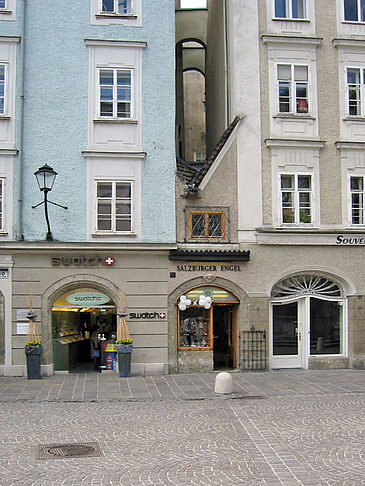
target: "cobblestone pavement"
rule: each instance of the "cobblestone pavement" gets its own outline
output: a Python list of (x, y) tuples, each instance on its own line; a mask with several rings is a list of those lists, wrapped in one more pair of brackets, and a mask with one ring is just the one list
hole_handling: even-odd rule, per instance
[[(61, 375), (36, 381), (29, 381), (22, 378), (0, 378), (0, 486), (55, 485), (73, 486), (202, 485), (216, 486), (307, 485), (354, 486), (365, 485), (365, 371), (338, 370), (334, 371), (284, 371), (261, 373), (233, 373), (233, 395), (221, 396), (214, 394), (214, 374), (176, 375), (161, 377), (118, 379), (113, 375)], [(38, 445), (97, 442), (101, 449), (101, 457), (37, 459)]]

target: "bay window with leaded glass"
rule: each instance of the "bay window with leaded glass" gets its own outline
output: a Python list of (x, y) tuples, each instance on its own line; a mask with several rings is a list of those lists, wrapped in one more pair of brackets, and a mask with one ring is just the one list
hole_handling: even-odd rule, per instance
[(210, 208), (186, 208), (186, 231), (188, 240), (217, 242), (221, 241), (228, 242), (229, 240), (229, 212), (228, 208), (208, 207)]

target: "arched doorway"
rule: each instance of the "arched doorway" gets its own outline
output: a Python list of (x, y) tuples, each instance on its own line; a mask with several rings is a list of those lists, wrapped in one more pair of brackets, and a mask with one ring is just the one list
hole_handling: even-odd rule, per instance
[(308, 368), (309, 358), (314, 357), (332, 357), (345, 356), (347, 352), (347, 323), (346, 300), (342, 288), (335, 282), (323, 276), (305, 274), (288, 277), (278, 282), (273, 288), (271, 294), (271, 321), (270, 368)]
[[(205, 285), (193, 288), (180, 296), (177, 303), (178, 315), (178, 352), (186, 357), (180, 361), (187, 363), (195, 361), (207, 370), (235, 369), (236, 365), (236, 314), (239, 301), (231, 292), (219, 287)], [(200, 353), (199, 358), (195, 353)]]
[(115, 340), (117, 321), (116, 315), (117, 309), (111, 297), (91, 285), (69, 290), (58, 297), (52, 305), (52, 339), (54, 371), (83, 372), (99, 371), (105, 365), (107, 344)]
[(186, 162), (200, 165), (204, 163), (206, 158), (206, 125), (205, 94), (206, 90), (205, 69), (206, 46), (202, 40), (194, 38), (185, 38), (176, 43), (176, 49), (176, 152), (178, 157)]

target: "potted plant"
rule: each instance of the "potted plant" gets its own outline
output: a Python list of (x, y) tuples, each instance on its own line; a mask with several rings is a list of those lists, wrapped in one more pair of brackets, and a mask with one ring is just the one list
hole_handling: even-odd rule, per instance
[(122, 294), (120, 301), (120, 311), (118, 314), (117, 337), (116, 342), (118, 362), (118, 369), (119, 377), (131, 377), (131, 363), (132, 345), (133, 341), (130, 336), (127, 324), (125, 318), (127, 314), (124, 309), (124, 295)]
[(32, 300), (30, 296), (30, 309), (26, 317), (29, 319), (29, 328), (25, 350), (27, 369), (27, 379), (30, 380), (41, 379), (41, 365), (42, 343), (38, 334), (35, 320), (37, 316), (32, 310)]

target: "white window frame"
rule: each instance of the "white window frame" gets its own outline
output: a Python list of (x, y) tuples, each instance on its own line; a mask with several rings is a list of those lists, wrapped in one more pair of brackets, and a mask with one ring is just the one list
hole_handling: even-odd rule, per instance
[[(7, 0), (0, 0), (0, 10), (7, 10)], [(2, 4), (3, 2), (3, 6)]]
[[(285, 115), (286, 114), (298, 116), (306, 116), (310, 115), (311, 111), (311, 95), (310, 72), (310, 66), (307, 64), (293, 63), (281, 62), (277, 62), (275, 66), (276, 76), (276, 91), (277, 113)], [(280, 111), (280, 85), (285, 82), (289, 84), (289, 111)], [(306, 86), (307, 94), (306, 98), (302, 98), (306, 101), (307, 105), (306, 111), (301, 112), (297, 110), (297, 84), (305, 84)], [(279, 72), (279, 66), (290, 66), (291, 77), (290, 80), (280, 80), (278, 70)], [(295, 80), (295, 68), (305, 67), (307, 70), (307, 81)]]
[[(348, 202), (348, 207), (349, 211), (348, 215), (349, 221), (351, 226), (359, 227), (359, 226), (363, 227), (365, 224), (365, 176), (362, 174), (352, 174), (352, 173), (348, 175), (348, 191), (349, 195)], [(351, 186), (351, 182), (352, 178), (357, 178), (362, 179), (362, 190), (352, 190)], [(360, 194), (360, 200), (359, 208), (353, 208), (353, 194)], [(359, 216), (360, 222), (358, 223), (354, 222), (353, 213), (354, 209), (357, 209), (359, 212)]]
[(119, 1), (117, 0), (113, 0), (114, 8), (112, 11), (109, 11), (103, 10), (103, 1), (105, 0), (100, 0), (100, 14), (103, 15), (107, 15), (126, 16), (130, 16), (134, 14), (133, 7), (133, 0), (123, 0), (127, 3), (129, 3), (130, 7), (127, 12), (119, 12)]
[(5, 178), (1, 177), (0, 178), (0, 232), (4, 233), (5, 229), (5, 222), (4, 220), (6, 212), (5, 209), (5, 202), (6, 198), (4, 197), (5, 195)]
[[(365, 67), (346, 66), (345, 74), (346, 92), (346, 116), (351, 117), (365, 117)], [(358, 107), (356, 114), (350, 112), (350, 89), (357, 92), (357, 97), (351, 101), (355, 101)], [(355, 70), (359, 72), (360, 76), (359, 83), (348, 83), (348, 74), (349, 70)]]
[[(7, 79), (8, 73), (7, 64), (5, 63), (0, 63), (0, 67), (4, 67), (4, 82), (3, 80), (4, 86), (4, 93), (3, 97), (4, 101), (4, 107), (2, 111), (0, 108), (0, 116), (6, 116), (7, 112), (7, 83), (8, 85)], [(0, 82), (1, 84), (1, 80)], [(0, 97), (1, 99), (1, 95)]]
[(12, 21), (16, 20), (16, 0), (1, 0), (4, 2), (4, 6), (0, 6), (0, 16), (1, 20)]
[[(309, 172), (279, 172), (278, 176), (279, 204), (279, 226), (313, 226), (315, 218), (314, 182), (314, 174)], [(283, 204), (283, 192), (289, 192), (293, 193), (294, 222), (284, 222), (283, 213), (284, 209)], [(305, 222), (300, 220), (300, 209), (304, 206), (300, 206), (300, 193), (309, 193), (310, 195), (309, 199), (310, 207), (311, 221)], [(294, 188), (282, 188), (281, 184), (282, 176), (290, 176), (294, 178)], [(298, 180), (300, 176), (309, 176), (311, 183), (310, 189), (300, 188), (298, 186)]]
[[(104, 234), (102, 235), (115, 234), (122, 235), (134, 233), (134, 192), (133, 181), (129, 180), (119, 179), (116, 180), (112, 179), (99, 179), (95, 181), (95, 234)], [(130, 191), (131, 195), (130, 200), (131, 209), (130, 222), (130, 230), (126, 231), (117, 231), (116, 226), (116, 204), (117, 200), (116, 193), (116, 184), (128, 184), (130, 187)], [(98, 184), (112, 184), (112, 190), (111, 203), (112, 207), (111, 212), (111, 230), (98, 229), (98, 203), (99, 199), (97, 194)]]
[[(98, 91), (98, 118), (105, 120), (129, 120), (134, 119), (134, 78), (133, 69), (129, 68), (115, 67), (100, 67), (100, 65), (97, 69)], [(113, 97), (112, 102), (113, 108), (113, 112), (112, 116), (102, 115), (101, 112), (101, 95), (100, 72), (103, 71), (113, 71)], [(118, 96), (117, 75), (118, 71), (129, 72), (131, 81), (130, 86), (130, 100), (124, 101), (125, 103), (129, 103), (130, 109), (129, 116), (118, 116)]]
[(342, 0), (343, 12), (343, 22), (358, 23), (365, 23), (365, 9), (364, 12), (364, 18), (362, 21), (361, 17), (359, 21), (359, 17), (361, 13), (361, 4), (363, 4), (364, 9), (365, 7), (365, 0), (357, 0), (357, 20), (351, 20), (345, 19), (345, 4), (346, 0)]
[(205, 163), (206, 161), (206, 152), (198, 152), (194, 151), (194, 162), (201, 163)]
[(277, 0), (273, 0), (273, 17), (274, 19), (287, 20), (292, 20), (299, 21), (308, 20), (308, 9), (307, 0), (303, 0), (303, 11), (304, 9), (303, 17), (293, 17), (293, 1), (296, 1), (294, 0), (285, 0), (286, 15), (285, 17), (277, 17), (276, 14), (276, 4)]

